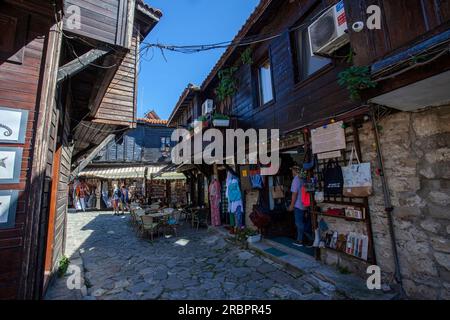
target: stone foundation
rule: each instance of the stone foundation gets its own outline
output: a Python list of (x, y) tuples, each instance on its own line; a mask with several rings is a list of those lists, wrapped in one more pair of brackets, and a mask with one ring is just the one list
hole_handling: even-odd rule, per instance
[[(450, 293), (450, 167), (450, 105), (415, 113), (399, 112), (382, 119), (380, 123), (380, 141), (384, 160), (385, 170), (394, 208), (393, 217), (401, 270), (407, 295), (413, 298), (438, 299), (450, 299)], [(386, 282), (390, 280), (394, 271), (394, 263), (380, 177), (374, 174), (374, 194), (369, 200), (377, 264), (382, 268)], [(366, 123), (360, 131), (360, 140), (364, 163), (371, 160), (373, 171), (377, 168), (373, 131), (371, 123)]]

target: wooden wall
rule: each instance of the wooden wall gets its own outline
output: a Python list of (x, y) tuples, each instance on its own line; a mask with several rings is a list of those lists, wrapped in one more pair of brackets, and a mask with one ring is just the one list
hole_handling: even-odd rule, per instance
[[(100, 152), (98, 157), (92, 162), (95, 163), (114, 162), (121, 163), (126, 162), (130, 163), (143, 161), (147, 163), (155, 163), (161, 161), (162, 154), (160, 150), (160, 137), (170, 137), (174, 129), (166, 127), (162, 125), (154, 125), (138, 124), (137, 128), (129, 131), (118, 141), (112, 141)], [(170, 160), (170, 158), (165, 160)]]
[[(94, 39), (113, 45), (126, 46), (126, 41), (127, 27), (123, 23), (126, 19), (128, 12), (129, 0), (104, 0), (100, 1), (96, 0), (65, 0), (64, 3), (65, 18), (64, 29), (68, 32)], [(70, 29), (67, 20), (71, 21), (70, 7), (74, 5), (80, 7), (81, 21), (81, 29)]]
[[(25, 109), (29, 111), (25, 145), (7, 145), (24, 147), (20, 184), (0, 185), (0, 190), (19, 190), (19, 201), (16, 214), (16, 226), (11, 229), (0, 230), (0, 278), (0, 299), (10, 299), (18, 297), (18, 290), (21, 278), (25, 231), (27, 229), (28, 213), (25, 209), (27, 206), (31, 181), (30, 177), (34, 140), (34, 133), (36, 128), (37, 110), (39, 102), (38, 95), (41, 85), (41, 76), (43, 69), (45, 39), (47, 38), (50, 24), (49, 20), (29, 11), (25, 11), (0, 2), (0, 13), (15, 17), (23, 17), (26, 24), (24, 27), (26, 32), (25, 40), (21, 48), (24, 48), (22, 63), (11, 63), (0, 59), (0, 105), (12, 108)], [(35, 10), (39, 10), (39, 4), (33, 4)]]
[(126, 55), (107, 90), (105, 95), (95, 116), (97, 122), (117, 124), (128, 126), (135, 122), (136, 106), (137, 73), (139, 46), (139, 41), (137, 36), (135, 35), (132, 40), (132, 46), (130, 51)]
[[(267, 50), (270, 56), (274, 89), (274, 102), (261, 107), (257, 106), (255, 95), (257, 91), (256, 82), (256, 76), (253, 68), (247, 65), (241, 66), (237, 74), (239, 88), (233, 99), (233, 107), (232, 114), (238, 117), (241, 126), (256, 128), (277, 128), (282, 131), (289, 131), (304, 126), (321, 118), (335, 115), (352, 109), (356, 107), (354, 103), (350, 101), (348, 92), (337, 84), (338, 73), (347, 67), (342, 61), (337, 60), (304, 81), (296, 83), (295, 79), (293, 57), (293, 47), (291, 43), (290, 34), (285, 31), (292, 27), (314, 8), (324, 2), (333, 3), (333, 1), (301, 0), (292, 2), (279, 0), (275, 0), (264, 14), (261, 19), (252, 29), (251, 34), (271, 34), (282, 33), (282, 36), (253, 47), (253, 61), (258, 61)], [(213, 97), (218, 81), (212, 81), (205, 93), (206, 97)], [(228, 64), (233, 66), (233, 61)], [(236, 60), (241, 56), (237, 55)]]
[(381, 58), (404, 47), (449, 28), (450, 26), (450, 0), (436, 0), (432, 1), (424, 0), (363, 0), (357, 1), (349, 0), (345, 0), (347, 15), (350, 24), (357, 21), (367, 21), (368, 16), (366, 10), (368, 6), (374, 4), (379, 6), (382, 10), (382, 23), (381, 30), (370, 30), (366, 29), (358, 34), (350, 30), (352, 45), (355, 51), (355, 63), (359, 65), (368, 65)]

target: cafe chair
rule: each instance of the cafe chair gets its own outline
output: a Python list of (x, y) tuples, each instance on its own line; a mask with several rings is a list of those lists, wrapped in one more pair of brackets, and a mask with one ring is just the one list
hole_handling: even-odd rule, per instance
[(145, 235), (150, 235), (151, 242), (152, 241), (153, 241), (155, 233), (156, 235), (159, 231), (160, 226), (158, 222), (154, 222), (153, 217), (144, 215), (142, 216), (141, 217), (142, 225), (141, 232), (143, 237), (145, 237)]

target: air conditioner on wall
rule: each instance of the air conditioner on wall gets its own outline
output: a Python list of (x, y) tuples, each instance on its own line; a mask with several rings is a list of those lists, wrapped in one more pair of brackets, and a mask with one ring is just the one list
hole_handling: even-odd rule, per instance
[(330, 8), (318, 18), (309, 26), (308, 31), (311, 51), (311, 55), (330, 55), (337, 50), (349, 42), (349, 36), (347, 32), (347, 24), (344, 5), (343, 1), (341, 1)]
[(214, 105), (213, 104), (213, 100), (211, 99), (207, 99), (202, 105), (202, 115), (205, 115), (211, 113), (213, 110)]

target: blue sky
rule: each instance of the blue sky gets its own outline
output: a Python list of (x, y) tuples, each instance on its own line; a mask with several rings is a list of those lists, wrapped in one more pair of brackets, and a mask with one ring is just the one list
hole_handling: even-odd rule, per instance
[[(161, 9), (164, 14), (159, 23), (143, 42), (183, 45), (213, 43), (231, 40), (236, 34), (258, 3), (259, 0), (145, 0), (149, 5)], [(153, 53), (151, 49), (146, 56), (142, 59), (138, 85), (138, 117), (142, 116), (148, 111), (154, 109), (163, 120), (168, 118), (180, 95), (188, 83), (201, 84), (222, 54), (225, 49), (218, 49), (211, 51), (192, 54), (185, 54), (165, 51), (167, 62), (163, 58), (160, 51), (155, 49)]]

